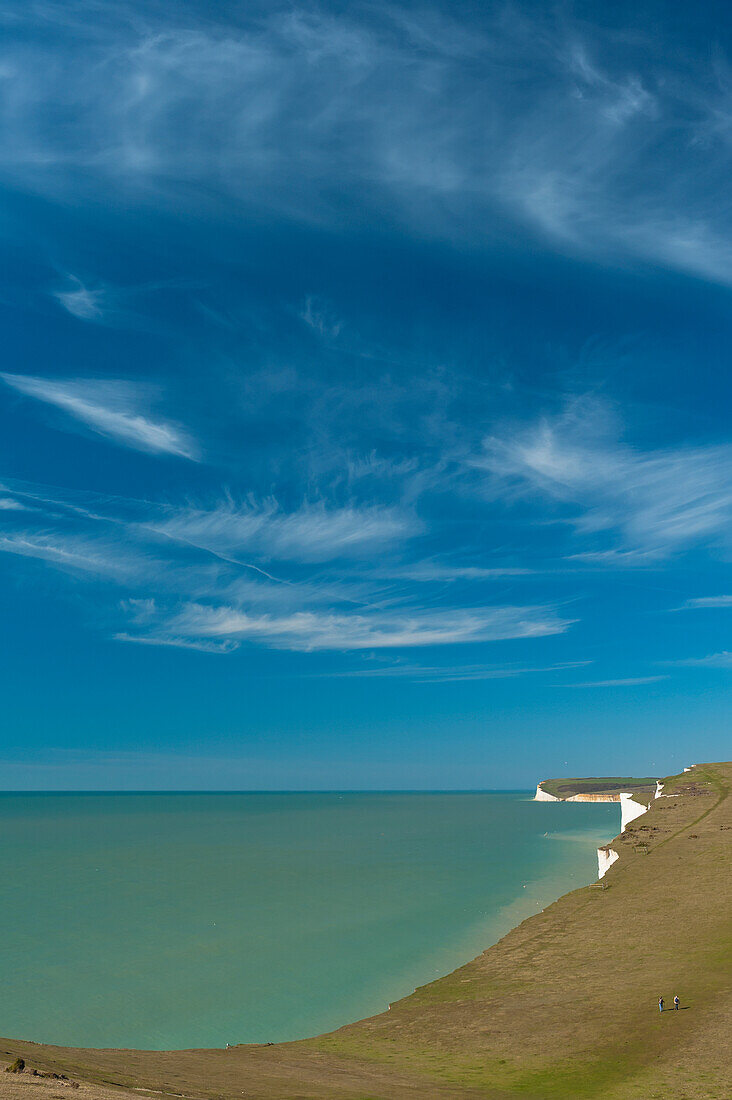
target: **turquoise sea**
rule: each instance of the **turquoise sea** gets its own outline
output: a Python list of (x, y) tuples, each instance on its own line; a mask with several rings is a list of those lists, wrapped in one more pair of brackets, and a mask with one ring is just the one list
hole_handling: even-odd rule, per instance
[(0, 794), (0, 832), (4, 857), (0, 879), (0, 1035), (68, 1045), (174, 1048), (283, 1040), (315, 1034), (384, 1009), (388, 1004), (478, 954), (514, 925), (565, 892), (596, 879), (596, 847), (618, 834), (621, 813), (616, 805), (533, 803), (530, 792), (493, 793), (159, 794)]

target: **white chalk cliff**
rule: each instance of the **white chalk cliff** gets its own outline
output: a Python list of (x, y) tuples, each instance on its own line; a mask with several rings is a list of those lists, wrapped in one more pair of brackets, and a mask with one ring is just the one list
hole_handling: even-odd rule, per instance
[(598, 879), (602, 878), (612, 865), (615, 862), (619, 859), (619, 853), (610, 847), (597, 849), (598, 861)]
[(650, 802), (646, 803), (648, 804), (636, 802), (631, 793), (624, 792), (620, 794), (621, 814), (621, 832), (623, 832), (629, 823), (646, 812), (650, 807)]
[[(534, 801), (602, 803), (621, 803), (621, 831), (625, 830), (625, 825), (648, 810), (648, 806), (636, 802), (632, 792), (583, 792), (564, 798), (560, 798), (545, 791), (539, 782), (536, 791)], [(655, 797), (658, 797), (658, 789)]]
[(552, 802), (561, 801), (560, 799), (543, 790), (540, 782), (536, 789), (536, 793), (534, 799), (536, 801), (550, 801)]

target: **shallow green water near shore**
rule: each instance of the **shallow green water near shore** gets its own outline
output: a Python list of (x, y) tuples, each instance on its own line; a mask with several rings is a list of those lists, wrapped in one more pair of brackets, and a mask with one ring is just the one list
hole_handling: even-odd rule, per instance
[(563, 893), (597, 878), (596, 847), (618, 833), (621, 813), (616, 805), (532, 803), (529, 792), (456, 794), (284, 794), (0, 795), (0, 833), (4, 857), (0, 888), (0, 1035), (68, 1045), (167, 1048), (281, 1040), (315, 1034), (387, 1008), (387, 1004), (473, 957), (513, 926)]

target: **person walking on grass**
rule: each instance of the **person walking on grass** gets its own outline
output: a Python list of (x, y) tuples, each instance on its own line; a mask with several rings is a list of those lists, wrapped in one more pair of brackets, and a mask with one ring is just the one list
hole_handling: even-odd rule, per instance
[(678, 995), (675, 995), (673, 1000), (674, 1008), (678, 1012), (679, 1008), (680, 1003)]
[(658, 1002), (659, 1010), (662, 1013), (664, 1010), (664, 1001), (662, 997), (660, 997)]

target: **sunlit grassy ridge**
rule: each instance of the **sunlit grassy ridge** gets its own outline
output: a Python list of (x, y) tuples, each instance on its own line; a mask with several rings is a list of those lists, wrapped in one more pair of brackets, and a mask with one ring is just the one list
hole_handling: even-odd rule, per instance
[[(393, 1005), (389, 1011), (315, 1039), (279, 1045), (179, 1052), (99, 1051), (67, 1050), (7, 1040), (0, 1042), (8, 1060), (21, 1054), (29, 1064), (96, 1081), (198, 1097), (399, 1100), (403, 1097), (456, 1097), (623, 1100), (672, 1096), (677, 1100), (729, 1100), (732, 1090), (727, 1046), (732, 1022), (732, 877), (729, 858), (732, 845), (732, 763), (696, 766), (691, 772), (667, 779), (663, 796), (612, 843), (621, 856), (600, 885), (578, 889), (526, 921), (473, 961)], [(678, 992), (683, 1011), (659, 1014), (655, 1003), (661, 994), (669, 1005)]]
[(626, 777), (596, 777), (590, 778), (551, 779), (542, 782), (541, 786), (544, 791), (558, 798), (566, 799), (576, 794), (585, 793), (592, 793), (615, 794), (623, 791), (628, 792), (655, 791), (657, 779), (649, 777), (642, 778)]

